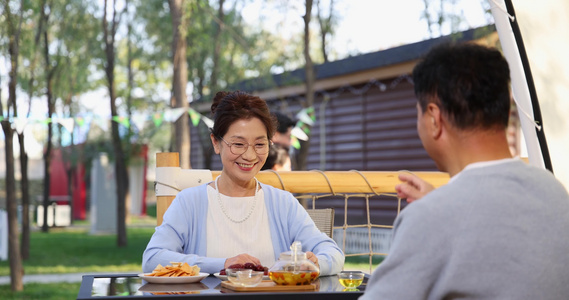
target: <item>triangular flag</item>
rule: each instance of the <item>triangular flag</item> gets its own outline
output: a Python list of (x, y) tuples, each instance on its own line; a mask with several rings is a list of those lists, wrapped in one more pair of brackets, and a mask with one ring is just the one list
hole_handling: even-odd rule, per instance
[(141, 114), (134, 114), (132, 117), (132, 123), (134, 123), (134, 124), (139, 131), (142, 131), (144, 128), (146, 120), (147, 119), (145, 115)]
[(315, 114), (315, 110), (313, 106), (309, 107), (306, 110), (307, 113), (312, 120), (313, 121), (317, 120), (316, 119)]
[(112, 119), (114, 121), (120, 124), (121, 124), (127, 128), (131, 127), (130, 126), (130, 122), (128, 118), (123, 116), (113, 116)]
[(291, 131), (291, 136), (293, 136), (301, 140), (306, 141), (309, 139), (309, 138), (305, 132), (299, 127), (297, 127), (295, 126)]
[(311, 126), (314, 124), (314, 120), (309, 116), (309, 112), (308, 109), (303, 109), (297, 113), (296, 118), (301, 121)]
[(210, 119), (204, 116), (201, 116), (201, 120), (205, 123), (208, 128), (212, 129), (214, 126), (214, 122)]
[(85, 123), (85, 118), (81, 117), (77, 117), (76, 116), (75, 121), (79, 127), (82, 127)]
[(58, 119), (57, 122), (63, 126), (69, 133), (73, 133), (74, 125), (75, 122), (73, 118), (61, 118), (63, 119)]
[(84, 126), (85, 126), (87, 131), (89, 130), (93, 122), (94, 116), (92, 114), (88, 114), (83, 117), (84, 122)]
[(13, 124), (14, 126), (14, 128), (18, 134), (21, 134), (25, 128), (28, 123), (28, 119), (26, 118), (14, 118)]
[(160, 113), (155, 113), (154, 115), (153, 113), (152, 119), (154, 123), (155, 126), (158, 127), (162, 124), (163, 120), (164, 119), (162, 114)]
[(296, 136), (291, 136), (291, 143), (292, 147), (293, 147), (298, 150), (299, 148), (300, 150), (301, 146), (299, 141)]
[(306, 124), (305, 124), (300, 128), (308, 135), (309, 135), (311, 131), (310, 126), (309, 126)]
[(100, 127), (101, 130), (105, 132), (108, 131), (109, 125), (109, 121), (108, 119), (104, 119), (100, 117), (96, 116), (97, 117), (94, 117), (92, 122), (96, 125)]
[(181, 107), (179, 108), (167, 109), (164, 113), (164, 120), (170, 122), (174, 122), (179, 119), (184, 112), (187, 111), (188, 108)]
[(194, 127), (198, 125), (201, 117), (201, 114), (194, 110), (195, 109), (190, 108), (188, 112), (191, 120)]

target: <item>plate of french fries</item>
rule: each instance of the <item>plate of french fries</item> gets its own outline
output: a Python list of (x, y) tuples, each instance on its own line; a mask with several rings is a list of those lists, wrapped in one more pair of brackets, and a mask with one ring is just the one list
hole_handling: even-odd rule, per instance
[(207, 273), (201, 273), (199, 266), (191, 266), (187, 263), (177, 262), (170, 262), (170, 264), (166, 266), (158, 265), (151, 273), (147, 273), (139, 274), (138, 276), (146, 281), (150, 283), (194, 283), (200, 281), (210, 275)]

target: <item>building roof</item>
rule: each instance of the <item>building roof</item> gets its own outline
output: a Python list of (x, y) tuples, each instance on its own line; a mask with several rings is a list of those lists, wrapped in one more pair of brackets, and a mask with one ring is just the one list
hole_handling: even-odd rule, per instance
[[(494, 24), (482, 27), (476, 28), (446, 36), (422, 41), (379, 51), (355, 56), (351, 56), (340, 60), (315, 65), (316, 81), (324, 79), (388, 66), (418, 59), (424, 55), (433, 46), (446, 41), (468, 41), (477, 39), (486, 35), (491, 32), (495, 31)], [(305, 80), (305, 73), (304, 68), (300, 68), (293, 71), (272, 75), (269, 77), (259, 77), (242, 81), (234, 86), (235, 89), (247, 91), (259, 91), (303, 83)]]

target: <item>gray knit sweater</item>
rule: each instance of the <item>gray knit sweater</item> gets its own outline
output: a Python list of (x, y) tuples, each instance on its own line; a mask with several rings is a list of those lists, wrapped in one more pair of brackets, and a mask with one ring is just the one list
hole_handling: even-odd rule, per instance
[(518, 160), (510, 160), (500, 164), (464, 170), (450, 183), (435, 190), (421, 199), (408, 205), (396, 220), (391, 248), (388, 256), (374, 272), (360, 300), (375, 299), (553, 299), (569, 299), (569, 195), (560, 182), (548, 171), (530, 166)]

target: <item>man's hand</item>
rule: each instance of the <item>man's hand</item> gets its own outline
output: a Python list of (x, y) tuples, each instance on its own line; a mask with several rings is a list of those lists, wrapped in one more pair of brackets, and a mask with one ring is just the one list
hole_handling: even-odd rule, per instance
[(257, 265), (261, 264), (259, 259), (248, 254), (240, 254), (236, 256), (226, 259), (224, 266), (224, 268), (228, 268), (230, 266), (234, 264), (240, 264), (244, 265), (246, 263), (254, 263), (252, 264)]
[(408, 203), (410, 203), (421, 198), (433, 190), (435, 189), (432, 185), (415, 175), (410, 173), (399, 173), (398, 178), (403, 182), (395, 186), (396, 191), (399, 198), (405, 198)]

